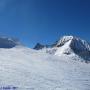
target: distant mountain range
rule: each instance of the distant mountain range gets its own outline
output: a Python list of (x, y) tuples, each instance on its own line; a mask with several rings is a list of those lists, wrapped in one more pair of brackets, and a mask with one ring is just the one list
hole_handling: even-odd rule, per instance
[(19, 40), (11, 38), (1, 37), (0, 40), (0, 90), (42, 90), (90, 90), (90, 48), (90, 44), (86, 41), (74, 36), (64, 36), (51, 45), (42, 45), (38, 43), (34, 48), (35, 49), (32, 49), (22, 45)]
[[(38, 42), (34, 48), (35, 50), (39, 50), (47, 53), (59, 56), (65, 55), (74, 57), (77, 56), (86, 60), (86, 61), (90, 61), (90, 43), (78, 37), (74, 36), (64, 36), (51, 45), (43, 45), (39, 43)], [(0, 38), (0, 48), (12, 48), (18, 46), (23, 46), (19, 40), (13, 38), (1, 37)]]
[(18, 40), (14, 38), (2, 37), (0, 37), (0, 48), (12, 48), (19, 45), (22, 45), (19, 40)]
[(39, 50), (44, 50), (44, 52), (46, 48), (46, 52), (51, 53), (49, 54), (54, 54), (60, 56), (63, 54), (69, 55), (69, 56), (73, 54), (74, 56), (74, 54), (79, 56), (84, 59), (89, 60), (90, 60), (90, 43), (82, 39), (75, 36), (64, 36), (61, 38), (53, 44), (51, 45), (43, 45), (38, 43), (34, 48), (34, 49)]

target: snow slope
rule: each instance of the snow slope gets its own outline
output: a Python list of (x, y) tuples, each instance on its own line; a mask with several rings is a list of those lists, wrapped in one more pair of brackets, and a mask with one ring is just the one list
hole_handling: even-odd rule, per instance
[(58, 56), (62, 56), (62, 54), (67, 54), (65, 55), (72, 56), (73, 54), (74, 57), (77, 56), (85, 60), (86, 61), (90, 61), (90, 43), (88, 43), (88, 42), (84, 40), (79, 38), (80, 37), (70, 36), (64, 36), (61, 38), (53, 44), (52, 43), (51, 47), (46, 47), (38, 48), (38, 50), (41, 50), (50, 54), (53, 54)]
[(72, 54), (73, 52), (71, 48), (70, 47), (71, 40), (69, 40), (69, 41), (64, 44), (66, 45), (61, 46), (63, 47), (58, 48), (56, 52), (55, 51), (55, 55), (59, 55), (57, 56), (64, 54)]
[[(60, 51), (61, 52), (64, 54), (70, 55), (71, 54), (75, 54), (87, 61), (90, 61), (90, 43), (89, 43), (86, 41), (77, 37), (73, 36), (64, 36), (56, 43), (56, 47), (58, 48), (55, 54), (57, 55), (61, 55)], [(62, 51), (62, 49), (63, 49), (63, 50)]]
[(75, 58), (68, 57), (68, 56), (64, 54), (64, 55), (57, 57), (59, 56), (51, 55), (50, 54), (40, 51), (38, 51), (24, 47), (14, 47), (16, 48), (6, 49), (0, 49), (0, 88), (3, 87), (8, 87), (6, 86), (13, 87), (18, 87), (15, 89), (9, 89), (12, 90), (90, 90), (90, 64), (88, 64), (83, 62), (72, 60), (75, 59), (81, 59), (77, 57)]

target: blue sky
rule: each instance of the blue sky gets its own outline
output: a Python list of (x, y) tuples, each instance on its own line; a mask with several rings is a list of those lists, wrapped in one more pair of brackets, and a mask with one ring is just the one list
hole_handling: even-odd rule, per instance
[(24, 44), (30, 47), (32, 47), (38, 42), (42, 43), (43, 44), (50, 44), (54, 42), (62, 36), (65, 35), (71, 35), (78, 36), (85, 39), (90, 41), (90, 0), (0, 0), (0, 35), (4, 35), (6, 36), (19, 38)]

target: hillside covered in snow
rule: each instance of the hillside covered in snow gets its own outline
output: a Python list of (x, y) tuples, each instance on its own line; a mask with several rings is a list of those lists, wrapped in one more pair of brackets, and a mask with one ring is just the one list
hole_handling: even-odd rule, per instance
[[(57, 42), (50, 46), (50, 45), (46, 47), (46, 46), (41, 49), (42, 48), (35, 50), (36, 49), (31, 49), (18, 44), (16, 46), (7, 48), (0, 48), (0, 90), (89, 90), (90, 88), (90, 63), (85, 63), (84, 61), (87, 59), (89, 60), (89, 57), (90, 55), (86, 53), (88, 52), (89, 53), (90, 48), (88, 43), (86, 41), (79, 38), (70, 36), (66, 37), (64, 35), (64, 37), (57, 41)], [(86, 54), (88, 58), (85, 58), (84, 58)], [(84, 57), (81, 56), (85, 55), (84, 56)], [(10, 39), (9, 41), (11, 41)], [(1, 42), (0, 44), (2, 44)], [(8, 42), (8, 39), (7, 40)], [(8, 89), (5, 89), (6, 88)]]
[(43, 46), (42, 48), (40, 43), (39, 45), (37, 44), (34, 49), (39, 50), (45, 51), (45, 52), (59, 56), (66, 55), (71, 56), (75, 56), (73, 57), (77, 56), (87, 61), (90, 61), (90, 43), (84, 40), (74, 36), (64, 36), (61, 38), (53, 44), (51, 45), (43, 45)]

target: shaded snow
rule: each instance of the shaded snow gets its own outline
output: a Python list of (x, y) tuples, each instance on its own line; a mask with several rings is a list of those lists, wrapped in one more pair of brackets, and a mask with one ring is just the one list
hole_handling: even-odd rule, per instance
[[(18, 87), (17, 90), (89, 90), (90, 88), (90, 64), (86, 64), (86, 63), (73, 60), (71, 60), (75, 58), (71, 58), (64, 55), (63, 57), (63, 55), (59, 57), (57, 56), (47, 54), (41, 51), (37, 51), (27, 48), (23, 48), (18, 47), (20, 48), (4, 49), (0, 49), (0, 86), (6, 86), (10, 85), (13, 86)], [(76, 59), (78, 59), (77, 57)]]
[[(38, 50), (51, 54), (59, 56), (63, 56), (61, 55), (64, 54), (71, 56), (69, 55), (73, 56), (71, 55), (75, 56), (73, 57), (77, 56), (81, 58), (85, 61), (86, 61), (90, 62), (90, 43), (89, 43), (86, 41), (77, 37), (73, 36), (64, 36), (61, 38), (53, 44), (48, 46), (49, 45), (44, 46), (46, 45), (41, 46), (43, 45), (36, 45), (38, 46)], [(35, 47), (34, 49), (36, 49)]]

